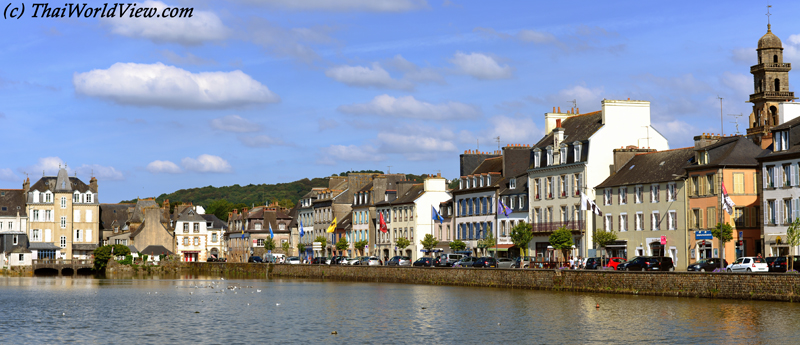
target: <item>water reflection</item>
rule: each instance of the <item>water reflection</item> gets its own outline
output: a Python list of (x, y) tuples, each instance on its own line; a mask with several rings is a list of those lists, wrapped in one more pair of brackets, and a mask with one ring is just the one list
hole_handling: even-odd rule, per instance
[(307, 280), (223, 280), (212, 277), (186, 275), (151, 279), (103, 279), (56, 277), (0, 277), (0, 341), (29, 343), (58, 342), (105, 343), (300, 343), (475, 343), (498, 342), (548, 343), (755, 343), (792, 342), (799, 325), (796, 317), (799, 307), (792, 303), (659, 297), (420, 285), (338, 282)]

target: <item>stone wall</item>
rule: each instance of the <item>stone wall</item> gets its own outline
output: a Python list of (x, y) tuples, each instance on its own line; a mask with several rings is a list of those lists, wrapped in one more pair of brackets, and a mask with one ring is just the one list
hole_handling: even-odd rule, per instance
[(771, 274), (672, 272), (643, 272), (540, 270), (426, 268), (369, 266), (280, 265), (273, 265), (269, 273), (269, 277), (283, 277), (422, 284), (497, 287), (531, 289), (649, 295), (787, 301), (800, 300), (800, 274)]

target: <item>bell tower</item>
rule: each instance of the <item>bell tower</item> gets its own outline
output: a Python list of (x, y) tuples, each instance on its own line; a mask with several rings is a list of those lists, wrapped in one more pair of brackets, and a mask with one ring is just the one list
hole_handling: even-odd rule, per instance
[(750, 67), (750, 71), (754, 78), (754, 93), (750, 95), (748, 102), (753, 103), (753, 111), (750, 115), (747, 135), (763, 147), (762, 140), (769, 136), (769, 128), (781, 124), (783, 116), (779, 112), (779, 104), (796, 99), (793, 92), (789, 90), (789, 73), (792, 64), (783, 62), (783, 50), (781, 40), (771, 32), (771, 24), (768, 24), (768, 32), (759, 39), (757, 51), (758, 64)]

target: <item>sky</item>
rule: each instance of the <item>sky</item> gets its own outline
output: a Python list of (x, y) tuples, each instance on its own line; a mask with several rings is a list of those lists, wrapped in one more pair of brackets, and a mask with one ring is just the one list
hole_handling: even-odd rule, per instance
[[(44, 174), (54, 176), (61, 164), (87, 183), (92, 174), (98, 178), (100, 202), (111, 203), (194, 187), (281, 183), (363, 169), (458, 177), (459, 154), (467, 150), (491, 151), (509, 144), (535, 144), (543, 136), (544, 114), (553, 108), (570, 109), (575, 99), (581, 112), (600, 111), (602, 99), (650, 100), (652, 125), (669, 140), (670, 148), (692, 146), (692, 137), (704, 133), (736, 133), (735, 113), (742, 133), (753, 106), (746, 102), (754, 84), (748, 68), (757, 62), (755, 48), (767, 25), (767, 2), (752, 1), (700, 2), (590, 1), (338, 0), (258, 0), (137, 2), (137, 8), (193, 7), (193, 18), (74, 18), (33, 18), (32, 2), (15, 2), (12, 7), (26, 5), (26, 12), (17, 19), (0, 19), (0, 125), (4, 146), (0, 153), (0, 188), (20, 188), (27, 175), (34, 182)], [(771, 29), (784, 42), (784, 62), (800, 62), (800, 23), (790, 18), (800, 10), (800, 2), (771, 1)], [(102, 7), (104, 2), (86, 1), (91, 7)], [(723, 131), (720, 127), (720, 100), (722, 96)]]

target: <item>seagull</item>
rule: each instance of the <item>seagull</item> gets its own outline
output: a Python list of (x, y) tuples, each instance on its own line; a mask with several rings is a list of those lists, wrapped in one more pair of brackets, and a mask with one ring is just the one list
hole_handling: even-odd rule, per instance
[(193, 295), (193, 292), (190, 292), (190, 295)]
[(276, 306), (280, 306), (280, 303), (276, 303)]
[(259, 289), (255, 290), (260, 293), (262, 291)]
[(62, 312), (62, 316), (65, 316), (65, 314), (66, 313)]

